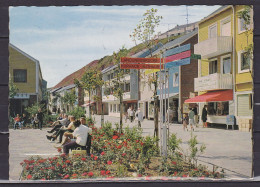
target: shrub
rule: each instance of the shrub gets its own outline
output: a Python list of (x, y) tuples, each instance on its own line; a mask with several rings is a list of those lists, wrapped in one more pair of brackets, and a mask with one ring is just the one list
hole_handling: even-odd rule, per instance
[(70, 115), (74, 116), (77, 120), (78, 119), (81, 117), (86, 117), (85, 114), (85, 110), (81, 107), (78, 106), (76, 107), (71, 111), (67, 114)]

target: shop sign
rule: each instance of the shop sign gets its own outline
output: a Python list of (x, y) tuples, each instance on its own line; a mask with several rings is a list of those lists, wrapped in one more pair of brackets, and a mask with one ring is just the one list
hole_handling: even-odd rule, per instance
[(160, 58), (135, 58), (125, 57), (121, 57), (120, 61), (122, 65), (122, 63), (127, 63), (127, 64), (131, 63), (135, 63), (139, 64), (140, 63), (146, 63), (144, 64), (148, 63), (149, 64), (154, 63), (158, 63), (159, 65), (160, 61)]
[[(160, 69), (160, 65), (158, 64), (125, 64), (127, 63), (123, 64), (121, 62), (120, 67), (120, 69)], [(161, 65), (162, 70), (163, 69), (163, 65)]]
[(166, 57), (176, 54), (186, 51), (190, 50), (191, 46), (190, 48), (190, 44), (187, 44), (185, 45), (171, 49), (166, 51), (163, 56)]
[(17, 93), (14, 97), (14, 99), (29, 99), (30, 95), (31, 94), (25, 93)]
[(171, 68), (176, 66), (187, 65), (185, 64), (190, 64), (190, 58), (186, 58), (184, 59), (178, 60), (170, 62), (165, 64), (165, 68)]

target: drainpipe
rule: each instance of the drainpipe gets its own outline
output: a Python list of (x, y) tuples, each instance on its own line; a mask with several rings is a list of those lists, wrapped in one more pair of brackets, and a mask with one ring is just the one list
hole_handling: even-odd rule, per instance
[(234, 5), (232, 5), (233, 17), (233, 41), (232, 39), (233, 43), (233, 61), (232, 59), (233, 63), (233, 73), (232, 71), (233, 78), (233, 100), (234, 104), (233, 102), (235, 108), (234, 112), (234, 116), (238, 115), (237, 114), (236, 100), (235, 93), (236, 84), (235, 83), (235, 73), (236, 75), (235, 65), (236, 61), (235, 63), (235, 14)]

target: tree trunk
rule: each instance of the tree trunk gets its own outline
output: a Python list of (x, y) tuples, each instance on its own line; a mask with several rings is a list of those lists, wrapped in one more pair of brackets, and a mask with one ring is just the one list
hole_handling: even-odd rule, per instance
[[(159, 105), (158, 107), (159, 103), (159, 100), (157, 94), (157, 83), (155, 83), (154, 86), (155, 87), (154, 90), (154, 137), (157, 137), (158, 139), (159, 135), (159, 126), (158, 128), (159, 120), (158, 122), (159, 116)], [(159, 146), (158, 141), (157, 140), (156, 145), (158, 148)], [(157, 74), (156, 76), (156, 81), (157, 79)]]
[(122, 93), (120, 96), (120, 133), (122, 133), (122, 129), (123, 123), (122, 124), (123, 112), (123, 104), (122, 100), (123, 102)]
[(91, 100), (91, 94), (89, 90), (89, 118), (91, 118), (91, 108), (90, 104)]

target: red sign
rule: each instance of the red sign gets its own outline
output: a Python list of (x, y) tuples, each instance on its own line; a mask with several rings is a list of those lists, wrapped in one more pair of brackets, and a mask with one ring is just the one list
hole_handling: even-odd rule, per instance
[(121, 57), (120, 62), (123, 63), (160, 63), (160, 58), (135, 58), (125, 57)]
[(186, 51), (170, 56), (166, 57), (166, 63), (171, 62), (173, 61), (182, 59), (187, 58), (191, 56), (191, 51), (189, 50), (190, 51)]
[[(122, 63), (121, 65), (120, 63), (120, 68), (123, 69), (160, 69), (160, 65), (158, 64), (132, 64)], [(163, 69), (163, 65), (161, 65), (162, 70)]]

